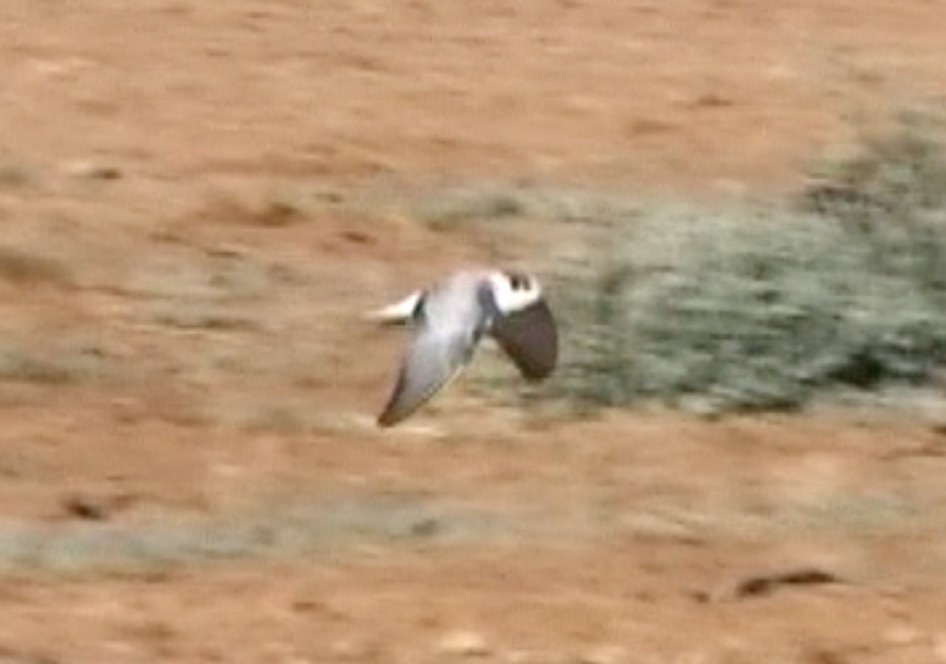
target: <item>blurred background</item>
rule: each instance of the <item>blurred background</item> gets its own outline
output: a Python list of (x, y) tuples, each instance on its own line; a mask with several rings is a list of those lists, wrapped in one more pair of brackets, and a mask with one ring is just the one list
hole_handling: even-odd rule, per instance
[[(919, 0), (632, 0), (625, 2), (194, 0), (6, 0), (0, 10), (0, 660), (11, 663), (239, 662), (770, 663), (946, 662), (946, 483), (946, 150), (943, 117), (946, 15), (938, 3)], [(527, 387), (497, 351), (484, 347), (464, 378), (402, 426), (381, 432), (373, 424), (395, 377), (406, 334), (367, 326), (361, 314), (470, 263), (515, 267), (537, 273), (562, 327), (562, 363), (551, 381)]]

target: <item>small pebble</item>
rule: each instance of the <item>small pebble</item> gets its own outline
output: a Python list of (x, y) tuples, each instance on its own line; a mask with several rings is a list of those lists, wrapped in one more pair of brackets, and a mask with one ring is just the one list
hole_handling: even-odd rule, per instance
[(628, 655), (625, 648), (619, 646), (607, 645), (593, 648), (581, 654), (578, 659), (579, 664), (622, 664), (628, 660)]
[(438, 644), (438, 650), (445, 654), (462, 656), (467, 657), (480, 657), (490, 655), (491, 649), (486, 640), (482, 635), (475, 632), (463, 630), (458, 630), (444, 635), (440, 640)]
[(884, 637), (887, 642), (894, 645), (903, 646), (912, 644), (919, 640), (920, 636), (919, 632), (915, 629), (909, 626), (904, 625), (900, 625), (889, 628), (884, 634)]
[(933, 645), (933, 652), (936, 657), (939, 661), (946, 662), (946, 635), (937, 638)]
[(344, 661), (359, 661), (371, 658), (378, 653), (375, 645), (367, 641), (356, 638), (344, 638), (333, 642), (331, 650), (335, 658)]
[(501, 661), (505, 664), (549, 664), (554, 661), (549, 657), (535, 651), (527, 650), (512, 650), (503, 653)]
[(98, 180), (115, 180), (120, 179), (123, 175), (121, 169), (115, 166), (86, 160), (77, 160), (67, 164), (65, 168), (67, 174), (73, 177), (81, 179)]

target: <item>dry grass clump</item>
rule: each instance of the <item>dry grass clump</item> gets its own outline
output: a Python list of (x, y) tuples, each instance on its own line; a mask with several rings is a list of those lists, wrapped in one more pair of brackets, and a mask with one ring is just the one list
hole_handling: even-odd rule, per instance
[(67, 339), (60, 343), (44, 347), (7, 340), (0, 340), (0, 381), (53, 385), (68, 384), (105, 377), (113, 375), (115, 369), (112, 360), (99, 344), (78, 339)]

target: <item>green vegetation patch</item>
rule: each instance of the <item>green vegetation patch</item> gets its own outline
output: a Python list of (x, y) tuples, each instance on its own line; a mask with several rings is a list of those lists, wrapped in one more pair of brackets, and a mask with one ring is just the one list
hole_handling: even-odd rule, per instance
[(861, 150), (826, 167), (805, 191), (784, 205), (706, 209), (663, 205), (629, 214), (563, 270), (553, 289), (564, 327), (563, 367), (551, 389), (577, 405), (626, 406), (646, 399), (709, 411), (740, 409), (793, 409), (819, 396), (842, 390), (877, 391), (894, 386), (931, 384), (946, 360), (946, 149), (941, 134), (931, 125), (906, 124), (893, 135), (867, 140)]

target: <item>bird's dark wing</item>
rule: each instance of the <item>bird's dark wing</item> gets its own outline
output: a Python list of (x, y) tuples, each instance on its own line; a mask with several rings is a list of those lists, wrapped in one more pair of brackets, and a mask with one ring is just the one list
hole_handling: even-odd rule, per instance
[(496, 315), (490, 333), (516, 365), (525, 378), (531, 380), (540, 380), (549, 376), (556, 366), (558, 353), (558, 337), (556, 324), (550, 309), (543, 298), (524, 309), (507, 315)]

